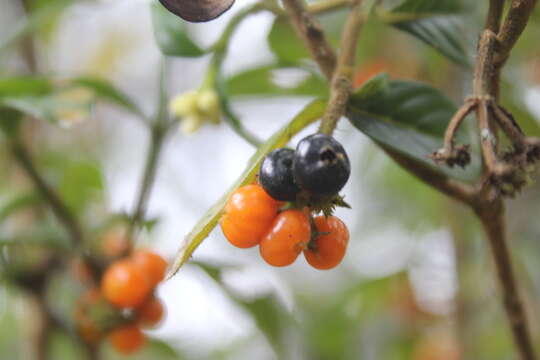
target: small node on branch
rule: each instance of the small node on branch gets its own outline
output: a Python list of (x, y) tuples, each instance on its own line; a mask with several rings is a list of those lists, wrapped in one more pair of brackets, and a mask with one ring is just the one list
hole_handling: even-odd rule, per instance
[(452, 168), (454, 165), (458, 165), (459, 167), (463, 168), (469, 164), (471, 160), (470, 152), (469, 151), (470, 145), (464, 144), (453, 148), (451, 154), (444, 148), (440, 149), (428, 156), (438, 164), (443, 163)]

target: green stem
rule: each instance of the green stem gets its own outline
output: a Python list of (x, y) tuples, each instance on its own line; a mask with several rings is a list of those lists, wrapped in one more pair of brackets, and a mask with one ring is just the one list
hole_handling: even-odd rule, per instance
[(160, 155), (164, 146), (168, 131), (168, 127), (164, 126), (159, 123), (156, 123), (151, 130), (151, 135), (150, 148), (147, 155), (145, 166), (136, 204), (127, 234), (127, 235), (130, 240), (141, 224), (144, 218), (148, 202), (156, 176)]
[(39, 193), (46, 201), (57, 218), (64, 226), (69, 233), (74, 246), (78, 246), (82, 245), (83, 235), (81, 228), (77, 220), (71, 211), (56, 192), (47, 184), (45, 180), (38, 171), (28, 151), (19, 138), (16, 137), (11, 144), (12, 152), (19, 164), (33, 183)]
[(236, 14), (229, 22), (221, 36), (212, 47), (214, 51), (212, 59), (204, 82), (202, 87), (215, 87), (217, 92), (221, 107), (225, 120), (237, 134), (255, 147), (261, 146), (262, 142), (256, 136), (246, 129), (240, 119), (233, 111), (227, 94), (225, 80), (222, 75), (222, 65), (227, 53), (231, 37), (239, 24), (250, 15), (269, 9), (261, 3), (257, 3), (247, 7)]

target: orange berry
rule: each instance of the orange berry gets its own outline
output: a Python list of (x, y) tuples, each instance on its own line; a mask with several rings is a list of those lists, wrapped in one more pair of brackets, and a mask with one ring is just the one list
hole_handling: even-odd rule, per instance
[(353, 85), (355, 87), (359, 87), (363, 85), (367, 81), (374, 76), (378, 74), (387, 70), (389, 66), (381, 60), (374, 61), (360, 66), (354, 76)]
[(111, 304), (120, 307), (136, 307), (144, 302), (151, 292), (152, 286), (146, 273), (138, 266), (131, 261), (127, 260), (122, 260), (114, 263), (106, 270), (103, 276), (101, 284), (101, 289), (104, 296)]
[(137, 318), (140, 324), (145, 327), (150, 327), (155, 326), (162, 320), (164, 313), (164, 309), (163, 305), (159, 299), (152, 297), (140, 307), (137, 311)]
[(163, 280), (167, 268), (167, 264), (166, 260), (159, 255), (155, 253), (148, 250), (141, 249), (134, 252), (131, 257), (132, 262), (137, 266), (149, 277), (152, 287), (154, 287)]
[(260, 185), (249, 185), (238, 188), (228, 200), (225, 207), (225, 213), (221, 221), (221, 227), (224, 234), (231, 244), (240, 248), (247, 248), (252, 247), (258, 244), (263, 236), (269, 229), (277, 213), (278, 209), (279, 203), (268, 195)]
[(142, 332), (140, 328), (135, 324), (128, 324), (115, 329), (109, 333), (108, 338), (114, 348), (119, 352), (123, 354), (130, 354), (136, 351), (141, 348), (144, 344), (146, 340), (145, 336)]
[(286, 266), (292, 264), (296, 259), (300, 253), (308, 245), (311, 235), (311, 227), (307, 216), (301, 210), (287, 210), (282, 212), (276, 217), (269, 230), (261, 240), (259, 249), (262, 257), (268, 264), (275, 266)]
[(333, 268), (341, 262), (345, 254), (349, 239), (349, 233), (346, 225), (337, 217), (331, 216), (327, 218), (324, 216), (319, 216), (314, 219), (316, 229), (319, 233), (323, 233), (311, 241), (308, 247), (303, 253), (308, 263), (316, 269), (324, 270)]
[(120, 230), (110, 230), (106, 232), (103, 236), (101, 240), (101, 246), (103, 254), (107, 257), (111, 258), (115, 258), (123, 256), (128, 251), (130, 243), (128, 238), (124, 230)]

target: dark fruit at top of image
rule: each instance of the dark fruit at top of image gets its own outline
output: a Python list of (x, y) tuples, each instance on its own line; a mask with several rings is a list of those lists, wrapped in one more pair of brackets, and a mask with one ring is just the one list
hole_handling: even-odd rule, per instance
[(296, 195), (300, 190), (293, 177), (293, 169), (294, 150), (286, 148), (282, 148), (270, 152), (264, 159), (261, 166), (259, 174), (259, 182), (267, 193), (274, 199), (282, 201), (293, 201), (296, 199)]
[(233, 4), (235, 0), (160, 0), (160, 2), (166, 9), (187, 21), (194, 22), (204, 22), (212, 20), (216, 18), (229, 9)]
[(332, 137), (324, 134), (315, 134), (302, 139), (298, 144), (295, 153), (293, 172), (296, 183), (303, 189), (317, 196), (332, 196), (337, 194), (343, 187), (346, 183), (350, 175), (350, 163), (347, 155), (342, 145)]

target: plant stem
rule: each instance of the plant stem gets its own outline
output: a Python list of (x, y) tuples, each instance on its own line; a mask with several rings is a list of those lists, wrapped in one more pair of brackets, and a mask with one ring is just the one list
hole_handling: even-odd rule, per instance
[(486, 23), (485, 28), (493, 32), (494, 33), (498, 33), (500, 26), (502, 15), (503, 13), (505, 0), (490, 0), (487, 19)]
[(39, 193), (49, 205), (51, 209), (57, 218), (63, 225), (70, 235), (72, 242), (75, 247), (82, 245), (83, 235), (81, 228), (75, 216), (55, 191), (48, 185), (43, 177), (39, 173), (27, 149), (17, 136), (11, 143), (11, 149), (14, 157), (33, 183)]
[(336, 56), (334, 50), (327, 40), (321, 26), (309, 12), (303, 0), (283, 0), (284, 6), (294, 27), (299, 35), (307, 46), (312, 56), (319, 66), (322, 72), (327, 79), (331, 79), (336, 65)]
[(127, 232), (127, 236), (132, 242), (132, 237), (139, 227), (140, 227), (145, 215), (148, 201), (155, 179), (160, 156), (166, 139), (169, 127), (161, 121), (158, 120), (151, 129), (150, 147), (147, 154), (143, 175), (139, 190), (135, 209), (133, 213), (131, 222)]
[(318, 14), (330, 11), (347, 6), (351, 4), (352, 0), (323, 0), (308, 4), (307, 7), (308, 11), (312, 14)]
[(504, 307), (511, 326), (513, 336), (522, 360), (532, 360), (536, 359), (530, 333), (524, 308), (520, 295), (507, 243), (507, 237), (504, 210), (504, 205), (502, 199), (498, 199), (490, 203), (484, 203), (474, 208), (484, 228), (491, 250), (495, 264), (497, 275), (502, 292)]
[(363, 19), (361, 11), (362, 0), (355, 0), (352, 4), (351, 10), (343, 30), (339, 56), (337, 60), (337, 64), (332, 77), (330, 98), (325, 115), (320, 125), (319, 132), (328, 135), (332, 134), (339, 120), (345, 112), (348, 101), (352, 91), (352, 76), (354, 71), (354, 67), (356, 51), (360, 30), (363, 23)]
[(226, 121), (239, 136), (255, 147), (259, 147), (262, 143), (256, 136), (246, 129), (241, 121), (232, 109), (231, 105), (228, 98), (225, 86), (225, 82), (222, 75), (222, 65), (227, 53), (230, 40), (235, 31), (240, 23), (248, 16), (263, 10), (269, 10), (261, 3), (256, 3), (251, 6), (246, 7), (240, 11), (230, 20), (222, 34), (212, 47), (214, 51), (213, 55), (204, 86), (210, 86), (215, 87), (219, 98), (222, 111)]

